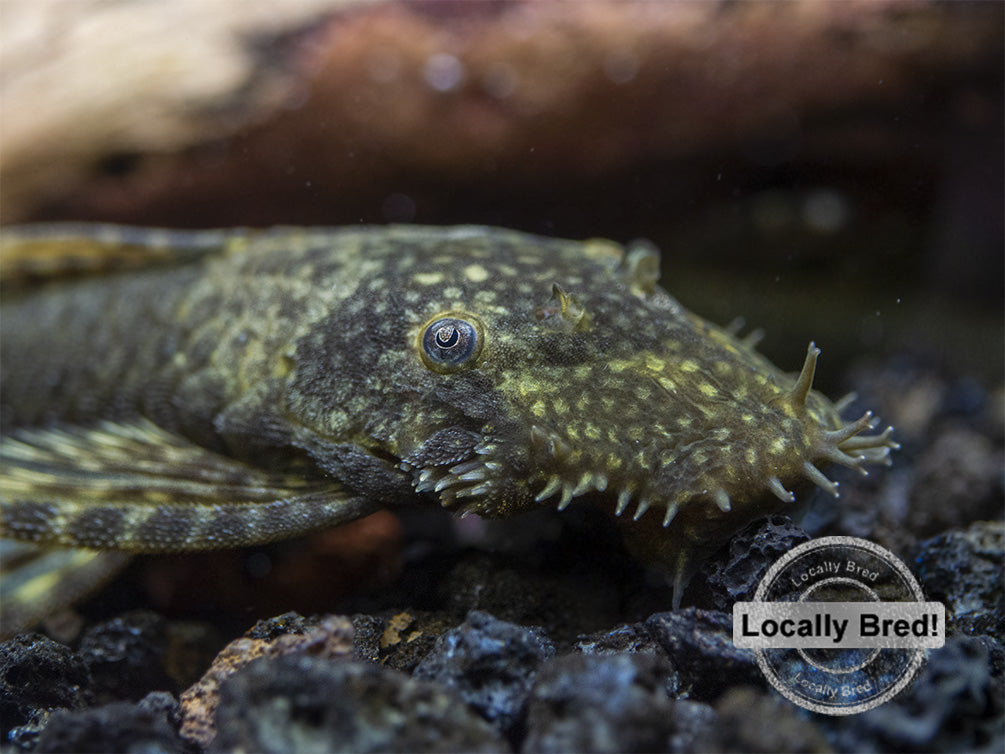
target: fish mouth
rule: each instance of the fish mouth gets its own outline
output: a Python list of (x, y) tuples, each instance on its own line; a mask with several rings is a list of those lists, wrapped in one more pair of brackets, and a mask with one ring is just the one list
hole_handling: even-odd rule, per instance
[(419, 493), (436, 495), (444, 507), (458, 510), (462, 516), (474, 513), (485, 515), (493, 515), (494, 501), (503, 485), (505, 464), (495, 457), (499, 444), (483, 437), (481, 442), (474, 445), (464, 458), (451, 464), (432, 464), (417, 466), (404, 461), (398, 465), (402, 470), (411, 473), (414, 490)]

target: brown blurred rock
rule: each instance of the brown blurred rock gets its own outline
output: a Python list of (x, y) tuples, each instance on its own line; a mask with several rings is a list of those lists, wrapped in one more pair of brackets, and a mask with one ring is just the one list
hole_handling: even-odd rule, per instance
[(269, 639), (243, 637), (232, 642), (223, 649), (200, 680), (181, 694), (182, 737), (203, 747), (208, 746), (216, 735), (215, 716), (221, 683), (256, 658), (300, 654), (324, 658), (352, 659), (353, 629), (351, 622), (345, 617), (329, 615), (322, 618), (315, 627), (300, 632), (303, 627), (296, 621), (292, 633), (284, 633)]
[[(784, 160), (796, 150), (834, 150), (834, 133), (805, 127), (823, 114), (915, 101), (921, 82), (951, 82), (1000, 57), (1002, 5), (994, 3), (867, 2), (695, 3), (384, 2), (345, 9), (337, 0), (298, 0), (273, 17), (271, 4), (113, 4), (98, 13), (77, 2), (71, 16), (61, 4), (22, 1), (4, 12), (9, 44), (5, 58), (2, 200), (3, 221), (73, 217), (182, 225), (411, 219), (417, 201), (429, 208), (456, 200), (456, 191), (491, 183), (494, 191), (517, 193), (544, 180), (559, 187), (603, 179), (615, 169), (732, 146), (761, 162)], [(842, 148), (875, 157), (904, 149), (895, 130), (843, 124)], [(37, 65), (42, 43), (52, 63)], [(225, 19), (222, 8), (241, 9)]]

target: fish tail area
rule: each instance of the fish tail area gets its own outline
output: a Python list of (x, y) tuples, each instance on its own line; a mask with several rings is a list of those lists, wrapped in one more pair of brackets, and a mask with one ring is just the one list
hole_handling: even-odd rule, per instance
[(0, 638), (6, 638), (35, 624), (60, 607), (78, 600), (95, 590), (121, 570), (130, 560), (129, 554), (118, 552), (102, 552), (87, 549), (47, 548), (3, 538), (0, 542)]

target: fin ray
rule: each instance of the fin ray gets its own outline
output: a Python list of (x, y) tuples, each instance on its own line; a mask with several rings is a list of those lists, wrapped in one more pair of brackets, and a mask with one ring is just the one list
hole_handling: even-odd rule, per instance
[(70, 223), (46, 224), (4, 228), (0, 240), (0, 275), (5, 289), (24, 287), (34, 283), (57, 278), (124, 270), (191, 263), (211, 254), (218, 253), (250, 235), (250, 231), (232, 230), (214, 230), (192, 231), (141, 228), (108, 224)]
[(18, 430), (0, 440), (0, 535), (41, 544), (148, 552), (162, 552), (238, 546), (272, 541), (360, 518), (381, 508), (379, 503), (350, 493), (340, 484), (308, 475), (265, 471), (201, 447), (143, 420), (129, 425), (104, 423), (94, 428), (78, 428)]
[(77, 601), (111, 578), (129, 562), (132, 556), (121, 552), (101, 552), (85, 549), (47, 548), (4, 539), (0, 543), (0, 637), (6, 637), (28, 628), (44, 618), (59, 607)]

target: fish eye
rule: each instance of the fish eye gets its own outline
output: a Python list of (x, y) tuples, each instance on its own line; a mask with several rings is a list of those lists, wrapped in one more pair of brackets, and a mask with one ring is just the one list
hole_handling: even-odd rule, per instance
[(447, 313), (436, 316), (426, 325), (421, 336), (421, 346), (420, 350), (423, 362), (430, 370), (441, 373), (452, 373), (472, 366), (476, 363), (485, 340), (480, 321), (468, 314)]

